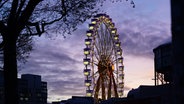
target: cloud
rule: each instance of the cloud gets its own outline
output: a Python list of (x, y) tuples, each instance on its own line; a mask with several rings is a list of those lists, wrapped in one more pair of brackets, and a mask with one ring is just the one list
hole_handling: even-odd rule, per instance
[(54, 95), (65, 95), (69, 96), (78, 95), (83, 95), (85, 94), (85, 90), (83, 78), (80, 78), (75, 77), (65, 80), (61, 79), (56, 81), (53, 81), (49, 84), (52, 85), (49, 90), (50, 90), (50, 92)]
[(42, 80), (47, 82), (48, 84), (48, 91), (49, 97), (60, 95), (84, 95), (84, 83), (83, 68), (80, 68), (79, 64), (83, 65), (82, 64), (82, 58), (80, 59), (74, 57), (76, 56), (70, 55), (71, 51), (69, 46), (71, 45), (67, 43), (66, 44), (65, 41), (60, 41), (64, 39), (57, 39), (53, 40), (47, 39), (39, 39), (37, 40), (41, 40), (36, 42), (35, 46), (35, 50), (33, 50), (28, 61), (24, 66), (24, 67), (21, 71), (20, 69), (19, 75), (28, 73), (33, 74), (40, 75), (42, 76)]
[(120, 39), (122, 43), (122, 47), (125, 53), (127, 54), (140, 55), (150, 57), (153, 55), (153, 51), (152, 50), (157, 47), (157, 46), (169, 41), (171, 41), (170, 25), (161, 21), (156, 21), (150, 24), (149, 22), (142, 20), (136, 19), (138, 20), (125, 20), (119, 28), (120, 28), (119, 32), (120, 36)]
[[(136, 86), (141, 83), (141, 84), (146, 82), (151, 83), (150, 80), (152, 77), (149, 73), (149, 76), (142, 72), (151, 72), (153, 69), (153, 54), (152, 49), (163, 43), (167, 42), (171, 40), (170, 29), (170, 23), (164, 20), (160, 20), (156, 17), (157, 11), (154, 12), (155, 18), (150, 12), (155, 10), (154, 7), (150, 10), (145, 11), (142, 9), (150, 9), (148, 8), (144, 8), (143, 4), (140, 6), (138, 1), (134, 1), (138, 3), (137, 4), (136, 9), (131, 8), (129, 4), (120, 4), (117, 6), (113, 6), (105, 5), (109, 8), (106, 8), (108, 13), (114, 22), (120, 36), (120, 40), (122, 44), (122, 48), (124, 52), (125, 62), (125, 75), (127, 82), (125, 82), (125, 92), (128, 92), (131, 88)], [(79, 29), (72, 34), (74, 35), (69, 35), (65, 38), (58, 36), (50, 39), (43, 37), (36, 37), (34, 49), (31, 53), (30, 57), (27, 62), (19, 73), (19, 76), (24, 73), (37, 74), (42, 76), (42, 80), (48, 82), (48, 89), (49, 99), (55, 100), (56, 98), (69, 96), (76, 95), (84, 95), (85, 93), (84, 79), (83, 70), (84, 66), (82, 62), (84, 57), (83, 53), (85, 35), (88, 25), (89, 21), (77, 28)], [(125, 5), (125, 7), (121, 7), (120, 5)], [(165, 18), (168, 20), (169, 16)], [(146, 59), (149, 58), (149, 60)]]
[(124, 2), (125, 1), (115, 3), (107, 2), (106, 3), (104, 11), (110, 16), (115, 24), (115, 26), (118, 30), (118, 32), (120, 35), (120, 39), (122, 43), (122, 47), (126, 55), (127, 54), (140, 55), (150, 57), (154, 56), (152, 50), (159, 45), (169, 41), (171, 41), (171, 37), (170, 24), (171, 26), (170, 19), (170, 2), (166, 0), (159, 1), (155, 0), (148, 1), (146, 0), (142, 0), (140, 1), (136, 0), (134, 1), (136, 6), (137, 7), (133, 8), (128, 4), (130, 3)]

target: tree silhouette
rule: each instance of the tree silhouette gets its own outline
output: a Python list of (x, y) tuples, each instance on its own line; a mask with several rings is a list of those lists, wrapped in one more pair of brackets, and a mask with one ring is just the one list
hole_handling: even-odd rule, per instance
[[(3, 45), (3, 53), (4, 63), (3, 70), (4, 68), (5, 90), (5, 104), (11, 104), (13, 100), (13, 104), (18, 104), (17, 78), (17, 54), (16, 53), (18, 50), (17, 46), (19, 39), (21, 38), (25, 39), (25, 37), (34, 36), (40, 36), (44, 33), (54, 32), (58, 32), (62, 31), (63, 35), (67, 34), (76, 29), (76, 26), (80, 23), (84, 22), (86, 19), (90, 18), (93, 14), (97, 12), (97, 9), (95, 9), (97, 1), (98, 2), (102, 0), (45, 0), (0, 0), (0, 34), (2, 37), (2, 41), (0, 45), (2, 47)], [(22, 43), (27, 43), (25, 42), (19, 42), (23, 45)], [(21, 54), (25, 53), (21, 49), (22, 53)]]
[[(90, 18), (94, 14), (98, 12), (97, 4), (102, 4), (104, 0), (0, 0), (0, 36), (2, 37), (0, 45), (0, 49), (3, 49), (3, 59), (4, 63), (3, 70), (4, 68), (5, 90), (5, 104), (9, 104), (13, 101), (14, 104), (18, 104), (17, 80), (17, 58), (24, 58), (24, 54), (30, 51), (32, 49), (28, 46), (30, 41), (25, 40), (30, 38), (30, 36), (40, 36), (44, 33), (52, 34), (53, 32), (57, 33), (58, 32), (62, 32), (63, 37), (67, 34), (69, 34), (76, 29), (76, 27), (79, 23), (83, 23), (85, 20)], [(120, 0), (109, 0), (113, 2), (116, 1), (122, 1)], [(134, 2), (130, 0), (134, 7), (135, 7)], [(22, 48), (17, 48), (19, 46)]]

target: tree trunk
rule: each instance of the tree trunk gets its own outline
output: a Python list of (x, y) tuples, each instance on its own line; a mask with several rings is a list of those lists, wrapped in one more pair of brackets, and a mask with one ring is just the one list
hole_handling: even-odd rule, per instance
[(17, 81), (18, 83), (17, 76), (17, 68), (16, 51), (16, 43), (17, 37), (15, 36), (17, 36), (15, 31), (11, 31), (14, 29), (10, 29), (12, 30), (8, 30), (7, 34), (4, 35), (3, 39), (5, 44), (4, 45), (4, 80), (5, 96), (5, 104), (18, 104), (18, 92)]

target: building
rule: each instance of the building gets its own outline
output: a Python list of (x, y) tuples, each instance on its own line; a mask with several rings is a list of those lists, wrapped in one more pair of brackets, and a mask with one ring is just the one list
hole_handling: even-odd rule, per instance
[(42, 81), (41, 80), (41, 76), (37, 75), (27, 74), (23, 74), (19, 80), (18, 81), (18, 85), (19, 99), (20, 103), (18, 104), (47, 104), (47, 83)]
[(184, 60), (183, 62), (184, 56), (184, 22), (184, 4), (183, 0), (171, 0), (171, 21), (172, 37), (172, 41), (173, 63), (173, 97), (173, 104), (184, 104), (184, 70)]
[(67, 100), (65, 100), (54, 102), (51, 103), (53, 104), (94, 104), (94, 98), (93, 97), (79, 96), (71, 96), (73, 97)]
[[(20, 78), (18, 78), (18, 90), (19, 100), (19, 104), (47, 104), (47, 82), (45, 82), (41, 81), (41, 77), (40, 75), (24, 74), (20, 76), (22, 77)], [(3, 99), (4, 94), (3, 91), (4, 93), (3, 87), (4, 89), (3, 73), (3, 71), (0, 71), (0, 95), (1, 93), (0, 98), (0, 104), (3, 104), (4, 98)]]
[(159, 99), (157, 98), (152, 97), (150, 98), (143, 98), (137, 99), (133, 98), (135, 99), (129, 98), (112, 98), (101, 102), (100, 104), (158, 104), (160, 103), (155, 103), (155, 101), (160, 101), (156, 99)]
[(4, 104), (4, 75), (2, 70), (0, 70), (0, 104)]
[(141, 99), (147, 99), (148, 101), (148, 98), (151, 103), (149, 104), (171, 104), (171, 100), (172, 98), (171, 93), (172, 95), (171, 87), (172, 89), (171, 84), (165, 84), (163, 85), (152, 86), (148, 86), (142, 85), (137, 88), (138, 89), (133, 89), (130, 91), (129, 92), (127, 97), (130, 99), (138, 100)]
[(172, 45), (170, 41), (169, 43), (167, 43), (160, 45), (157, 47), (153, 49), (154, 55), (154, 65), (155, 69), (154, 67), (155, 71), (154, 69), (155, 76), (154, 74), (155, 78), (154, 78), (155, 80), (155, 85), (158, 85), (167, 84), (171, 82), (172, 82), (172, 68), (173, 70), (172, 65), (172, 48), (171, 50), (172, 46), (171, 48)]
[(138, 89), (133, 89), (130, 91), (129, 92), (126, 98), (112, 98), (101, 102), (100, 104), (171, 104), (171, 100), (172, 98), (171, 93), (170, 89), (171, 91), (171, 85), (169, 84), (165, 84), (163, 85), (152, 86), (148, 86), (142, 85), (137, 88)]

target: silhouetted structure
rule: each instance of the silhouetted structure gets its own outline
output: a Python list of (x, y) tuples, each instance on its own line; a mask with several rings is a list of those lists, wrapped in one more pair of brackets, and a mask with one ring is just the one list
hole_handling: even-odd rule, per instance
[[(61, 102), (59, 101), (57, 102), (52, 102), (52, 104), (61, 104)], [(65, 103), (64, 102), (64, 104), (65, 104)]]
[(91, 97), (87, 97), (77, 96), (73, 96), (71, 97), (73, 98), (69, 99), (68, 100), (65, 104), (94, 104), (94, 99)]
[(4, 75), (2, 70), (0, 70), (0, 104), (4, 104)]
[(110, 99), (102, 101), (101, 102), (100, 104), (115, 104), (119, 102), (123, 103), (124, 102), (128, 99), (126, 98), (110, 98)]
[(156, 102), (159, 102), (159, 98), (157, 97), (149, 97), (147, 98), (140, 98), (138, 99), (134, 98), (136, 99), (128, 98), (112, 98), (101, 102), (100, 104), (160, 104)]
[(94, 104), (94, 98), (92, 97), (78, 96), (72, 96), (72, 98), (71, 99), (65, 100), (58, 102), (52, 102), (52, 104)]
[(183, 62), (184, 56), (184, 22), (184, 4), (183, 0), (171, 0), (171, 19), (172, 23), (171, 27), (172, 31), (172, 39), (173, 63), (173, 97), (173, 104), (184, 104), (184, 60)]
[(19, 98), (19, 104), (47, 104), (47, 84), (46, 82), (42, 82), (41, 80), (41, 76), (37, 75), (27, 74), (23, 74), (21, 77), (18, 82), (19, 96), (20, 100)]
[[(41, 76), (37, 75), (27, 74), (23, 74), (18, 80), (18, 90), (19, 100), (19, 104), (47, 104), (47, 83), (42, 81), (41, 80)], [(3, 71), (0, 71), (0, 104), (3, 104), (4, 102), (4, 81), (3, 77), (4, 75)]]
[(158, 82), (161, 82), (161, 84), (167, 84), (172, 81), (172, 55), (171, 42), (169, 43), (167, 43), (160, 45), (154, 49), (153, 48), (154, 56), (154, 67), (155, 67), (154, 71), (155, 75), (154, 74), (155, 78), (155, 85), (159, 85), (160, 83)]
[(136, 99), (138, 100), (141, 99), (147, 99), (149, 98), (152, 103), (149, 104), (171, 104), (171, 97), (172, 99), (171, 92), (172, 94), (171, 89), (171, 85), (169, 84), (164, 84), (166, 85), (151, 86), (147, 86), (143, 85), (139, 86), (140, 87), (136, 89), (132, 89), (130, 92), (129, 90), (128, 97), (129, 98), (137, 100)]

